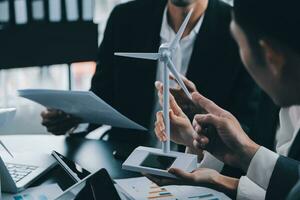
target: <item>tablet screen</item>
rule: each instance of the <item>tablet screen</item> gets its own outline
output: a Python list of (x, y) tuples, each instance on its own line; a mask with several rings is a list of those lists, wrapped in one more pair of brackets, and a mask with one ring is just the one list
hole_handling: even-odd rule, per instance
[(141, 166), (153, 168), (164, 170), (166, 170), (171, 167), (174, 162), (177, 159), (174, 157), (166, 156), (154, 154), (150, 153), (141, 164)]

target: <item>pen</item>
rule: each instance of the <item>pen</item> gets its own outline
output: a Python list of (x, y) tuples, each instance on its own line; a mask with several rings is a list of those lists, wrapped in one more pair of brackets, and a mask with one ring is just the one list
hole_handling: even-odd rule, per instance
[(14, 157), (12, 153), (11, 153), (1, 140), (0, 139), (0, 144), (7, 152), (13, 159)]

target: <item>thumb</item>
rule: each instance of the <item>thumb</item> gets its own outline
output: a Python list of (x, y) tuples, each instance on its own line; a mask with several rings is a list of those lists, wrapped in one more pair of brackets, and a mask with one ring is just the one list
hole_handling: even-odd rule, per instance
[(171, 120), (176, 123), (177, 121), (178, 123), (178, 118), (180, 118), (176, 115), (175, 114), (173, 110), (170, 110), (169, 112), (170, 120)]
[(219, 117), (215, 115), (212, 114), (200, 115), (199, 114), (195, 116), (194, 119), (197, 123), (201, 125), (205, 124), (209, 124), (214, 126), (215, 127), (219, 127), (223, 125), (224, 124), (223, 120)]
[(176, 115), (175, 114), (172, 109), (170, 112), (170, 119), (173, 124), (181, 126), (185, 125), (185, 123), (184, 119), (181, 119), (183, 118)]
[(174, 112), (177, 116), (178, 115), (182, 114), (183, 111), (182, 110), (179, 106), (174, 97), (171, 93), (170, 96), (170, 107)]
[(167, 171), (170, 173), (181, 179), (185, 180), (186, 181), (191, 181), (193, 179), (193, 175), (190, 173), (184, 172), (183, 170), (176, 168), (171, 168)]

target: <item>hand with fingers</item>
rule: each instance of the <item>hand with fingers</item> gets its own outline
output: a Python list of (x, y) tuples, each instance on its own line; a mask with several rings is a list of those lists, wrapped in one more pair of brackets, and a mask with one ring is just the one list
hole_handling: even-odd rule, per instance
[[(193, 146), (193, 138), (194, 130), (192, 125), (186, 115), (185, 115), (177, 104), (173, 96), (171, 94), (170, 96), (170, 109), (169, 116), (170, 114), (171, 135), (171, 140), (176, 143), (179, 144), (186, 146)], [(167, 140), (167, 136), (165, 132), (165, 124), (162, 110), (156, 114), (155, 131), (157, 137), (161, 142), (165, 142)]]
[[(177, 144), (183, 145), (187, 147), (188, 147), (188, 152), (191, 152), (198, 155), (200, 160), (202, 159), (203, 155), (203, 151), (197, 148), (194, 148), (193, 141), (194, 136), (195, 132), (191, 123), (187, 116), (185, 114), (179, 106), (176, 101), (173, 95), (171, 93), (170, 96), (170, 111), (169, 113), (170, 117), (171, 137), (170, 139)], [(162, 110), (156, 114), (155, 131), (155, 133), (157, 137), (161, 142), (165, 142), (167, 140), (167, 136), (165, 130), (165, 124)], [(158, 91), (158, 95), (160, 99), (161, 102), (162, 100), (163, 92), (161, 88)]]
[(182, 171), (182, 170), (175, 168), (170, 168), (169, 172), (177, 177), (177, 179), (174, 179), (161, 177), (149, 175), (145, 175), (146, 177), (155, 183), (160, 186), (171, 185), (189, 185), (207, 187), (215, 189), (225, 193), (226, 194), (231, 197), (235, 196), (235, 195), (237, 191), (239, 180), (237, 179), (221, 175), (221, 174), (214, 170), (205, 168), (199, 168), (190, 173)]
[[(199, 108), (195, 105), (191, 99), (187, 97), (187, 96), (179, 85), (178, 83), (176, 88), (170, 88), (170, 92), (174, 97), (177, 103), (182, 110), (188, 117), (191, 121), (192, 120), (195, 114), (198, 113), (199, 113)], [(191, 94), (192, 93), (197, 92), (197, 89), (194, 83), (183, 76), (181, 76), (181, 78), (183, 81), (183, 82)], [(158, 91), (163, 90), (163, 84), (159, 81), (155, 83), (155, 85)], [(170, 74), (170, 79), (174, 81), (176, 81), (176, 79), (171, 75)]]
[[(225, 163), (234, 167), (238, 167), (246, 171), (247, 171), (249, 165), (251, 160), (258, 149), (259, 145), (255, 144), (247, 135), (244, 131), (236, 118), (232, 114), (216, 105), (216, 104), (198, 93), (193, 93), (193, 99), (194, 103), (200, 106), (207, 111), (208, 114), (200, 114), (196, 115), (194, 119), (193, 124), (194, 129), (197, 133), (194, 138), (194, 145), (200, 149), (207, 150), (219, 159)], [(208, 125), (213, 126), (216, 130), (216, 136), (208, 134), (205, 127)], [(212, 143), (215, 145), (208, 145)]]
[(42, 112), (41, 114), (42, 120), (42, 125), (46, 127), (48, 132), (49, 132), (55, 135), (63, 135), (65, 134), (72, 129), (78, 126), (79, 123), (81, 123), (81, 119), (77, 118), (65, 113), (62, 111), (54, 109), (50, 109), (48, 108), (47, 110)]

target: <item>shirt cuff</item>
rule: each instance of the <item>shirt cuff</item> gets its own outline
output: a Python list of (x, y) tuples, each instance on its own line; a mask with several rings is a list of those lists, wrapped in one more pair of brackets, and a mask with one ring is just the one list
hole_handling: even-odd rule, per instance
[(254, 156), (249, 166), (247, 174), (247, 177), (263, 189), (267, 190), (274, 168), (279, 157), (279, 155), (261, 146)]
[(237, 195), (236, 199), (239, 200), (254, 200), (252, 199), (259, 200), (264, 200), (266, 195), (266, 191), (259, 186), (253, 182), (247, 177), (246, 176), (242, 176), (239, 181)]
[(80, 123), (82, 124), (77, 124), (79, 125), (75, 127), (68, 131), (70, 132), (67, 133), (72, 134), (76, 134), (81, 133), (87, 131), (89, 124), (87, 123)]
[(219, 172), (221, 172), (224, 166), (224, 163), (219, 160), (213, 156), (213, 155), (206, 151), (205, 150), (203, 160), (198, 164), (198, 168), (206, 168), (213, 169)]

